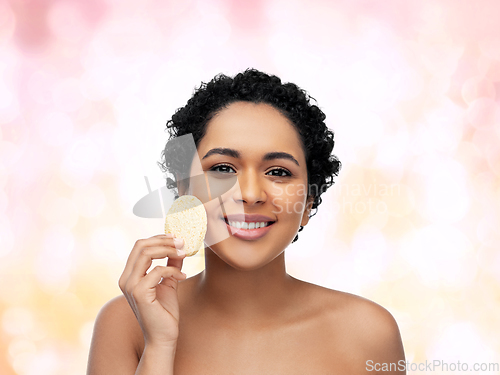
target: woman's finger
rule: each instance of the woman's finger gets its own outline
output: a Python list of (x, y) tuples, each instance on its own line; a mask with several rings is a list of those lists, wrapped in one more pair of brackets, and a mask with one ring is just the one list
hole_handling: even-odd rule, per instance
[(135, 287), (131, 294), (132, 294), (135, 298), (139, 296), (144, 295), (144, 292), (152, 288), (155, 288), (164, 278), (173, 277), (178, 280), (183, 280), (186, 278), (186, 274), (182, 273), (178, 268), (175, 267), (157, 266), (145, 276), (140, 281)]
[[(157, 255), (163, 250), (157, 250), (157, 247), (145, 247), (140, 251), (133, 268), (132, 272), (129, 277), (128, 283), (132, 286), (137, 284), (141, 278), (145, 276), (148, 270), (152, 264), (152, 259), (164, 258), (164, 256)], [(165, 246), (163, 251), (169, 258), (181, 258), (185, 257), (185, 253), (180, 253), (176, 248), (169, 246)]]
[(139, 254), (140, 249), (147, 246), (152, 246), (157, 245), (166, 239), (172, 239), (174, 234), (162, 234), (158, 235), (145, 239), (140, 239), (136, 241), (129, 255), (125, 268), (124, 273), (130, 272)]
[(180, 270), (182, 269), (183, 261), (185, 258), (186, 257), (178, 258), (171, 258), (169, 257), (167, 262), (167, 266), (170, 266), (178, 268)]
[(173, 247), (169, 246), (153, 246), (149, 247), (143, 248), (136, 260), (136, 263), (142, 259), (140, 258), (149, 259), (159, 259), (167, 257), (177, 258), (181, 258), (185, 257), (185, 252), (181, 249), (177, 249)]
[(161, 254), (165, 255), (162, 257), (169, 257), (177, 258), (184, 257), (185, 253), (182, 249), (184, 244), (182, 239), (175, 239), (170, 239), (165, 242), (161, 244), (144, 247), (139, 251), (134, 266), (133, 264), (134, 273), (136, 268), (143, 269), (145, 273), (145, 271), (150, 267), (152, 259), (157, 259), (162, 258)]
[(138, 258), (140, 257), (142, 250), (148, 247), (159, 246), (165, 246), (175, 248), (175, 246), (172, 234), (162, 234), (164, 235), (159, 235), (146, 239), (141, 239), (136, 242), (129, 256), (125, 267), (121, 277), (120, 278), (120, 285), (123, 280), (128, 280), (133, 271), (133, 270)]

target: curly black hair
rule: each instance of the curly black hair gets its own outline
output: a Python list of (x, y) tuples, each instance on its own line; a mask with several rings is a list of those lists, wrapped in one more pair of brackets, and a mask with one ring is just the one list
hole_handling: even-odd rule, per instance
[[(301, 139), (305, 153), (308, 177), (308, 196), (314, 196), (314, 200), (311, 208), (316, 210), (309, 217), (313, 216), (317, 213), (317, 207), (322, 203), (321, 194), (334, 184), (334, 176), (338, 176), (341, 166), (340, 161), (331, 153), (334, 147), (334, 134), (326, 125), (324, 121), (326, 116), (317, 106), (310, 103), (311, 99), (317, 101), (293, 83), (283, 83), (277, 76), (264, 73), (255, 69), (247, 69), (232, 78), (223, 74), (218, 74), (209, 83), (202, 83), (184, 107), (178, 109), (166, 125), (170, 135), (170, 139), (191, 133), (197, 148), (204, 135), (209, 122), (216, 114), (232, 103), (242, 101), (256, 103), (265, 103), (272, 106), (283, 114), (296, 128)], [(186, 158), (178, 155), (176, 150), (166, 147), (162, 154), (162, 160), (158, 164), (163, 171), (179, 176), (185, 177), (191, 166), (184, 165)], [(167, 187), (174, 190), (177, 198), (176, 182), (167, 176)], [(297, 234), (292, 243), (299, 239)], [(303, 229), (301, 225), (299, 231)]]

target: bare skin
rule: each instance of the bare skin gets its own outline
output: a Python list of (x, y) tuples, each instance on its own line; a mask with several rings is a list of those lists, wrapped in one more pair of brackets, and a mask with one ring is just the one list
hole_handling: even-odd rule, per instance
[[(177, 374), (343, 374), (378, 373), (367, 369), (367, 361), (374, 363), (397, 363), (405, 358), (397, 323), (384, 308), (363, 298), (317, 286), (294, 278), (286, 273), (284, 251), (295, 235), (299, 225), (308, 225), (311, 199), (300, 193), (300, 186), (308, 183), (305, 156), (297, 132), (283, 115), (269, 105), (237, 102), (229, 106), (212, 119), (197, 149), (201, 157), (214, 148), (231, 148), (241, 153), (239, 158), (218, 154), (202, 159), (203, 172), (207, 173), (223, 163), (218, 173), (237, 173), (239, 188), (227, 192), (222, 198), (227, 212), (235, 212), (236, 203), (243, 203), (246, 213), (258, 213), (273, 217), (276, 221), (265, 237), (251, 241), (232, 236), (221, 242), (205, 248), (205, 271), (184, 281), (181, 276), (168, 278), (177, 296), (176, 304), (161, 303), (170, 313), (164, 315), (160, 310), (154, 326), (151, 319), (135, 317), (150, 314), (132, 304), (129, 292), (110, 301), (97, 319), (89, 364), (89, 375), (151, 373)], [(144, 354), (165, 361), (165, 372), (136, 371)], [(177, 256), (170, 239), (164, 239), (165, 255), (156, 258), (169, 257), (169, 266), (182, 268), (182, 256)], [(298, 163), (285, 159), (263, 160), (262, 155), (277, 150), (291, 154)], [(217, 225), (219, 218), (207, 210), (209, 227)], [(303, 210), (284, 210), (285, 199), (294, 204)], [(287, 179), (281, 172), (271, 172), (278, 167), (292, 173)], [(384, 371), (383, 374), (404, 374), (404, 371)], [(181, 192), (197, 195), (196, 188), (187, 191), (183, 188)], [(113, 344), (106, 356), (98, 353)], [(140, 278), (128, 284), (131, 292)], [(149, 257), (136, 248), (136, 253), (142, 253), (145, 265)], [(109, 365), (114, 357), (115, 365)]]
[[(290, 305), (288, 313), (268, 317), (268, 322), (227, 320), (227, 315), (219, 316), (214, 312), (201, 312), (196, 302), (194, 290), (202, 275), (200, 274), (179, 283), (178, 291), (181, 317), (175, 362), (175, 374), (325, 374), (345, 374), (380, 373), (375, 371), (366, 372), (366, 361), (371, 359), (375, 363), (395, 363), (404, 358), (403, 348), (396, 323), (390, 314), (379, 305), (357, 296), (327, 289), (291, 278), (291, 291), (296, 294), (296, 302)], [(111, 301), (123, 313), (121, 326), (130, 350), (130, 374), (134, 374), (144, 349), (144, 337), (137, 320), (124, 297), (120, 296)], [(379, 374), (403, 374), (404, 372), (393, 371)]]

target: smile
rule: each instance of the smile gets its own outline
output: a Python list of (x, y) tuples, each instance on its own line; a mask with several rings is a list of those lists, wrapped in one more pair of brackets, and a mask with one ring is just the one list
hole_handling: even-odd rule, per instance
[(245, 230), (252, 229), (257, 229), (263, 227), (268, 226), (272, 224), (272, 222), (253, 222), (247, 223), (249, 222), (230, 221), (226, 221), (231, 227), (239, 229), (247, 229)]
[(223, 219), (228, 229), (232, 235), (238, 238), (245, 240), (256, 240), (262, 237), (268, 233), (272, 226), (276, 222), (253, 222), (231, 221), (226, 220), (228, 219)]

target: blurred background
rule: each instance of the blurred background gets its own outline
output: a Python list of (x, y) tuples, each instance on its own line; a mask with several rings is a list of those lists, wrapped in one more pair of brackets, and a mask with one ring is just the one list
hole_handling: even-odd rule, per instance
[[(251, 66), (306, 89), (326, 114), (328, 126), (336, 133), (334, 151), (344, 165), (335, 185), (325, 193), (317, 214), (286, 252), (288, 273), (303, 280), (366, 297), (389, 309), (399, 323), (408, 362), (436, 361), (477, 363), (500, 363), (500, 31), (500, 2), (493, 0), (372, 1), (222, 0), (174, 1), (88, 0), (0, 0), (0, 374), (5, 375), (75, 375), (85, 373), (94, 320), (101, 306), (120, 293), (118, 280), (135, 240), (163, 233), (163, 219), (145, 219), (132, 215), (133, 205), (148, 192), (145, 175), (153, 191), (165, 183), (156, 163), (168, 137), (164, 125), (177, 108), (184, 105), (198, 85), (219, 73), (231, 75)], [(186, 259), (184, 269), (190, 277), (204, 269), (202, 256)]]

